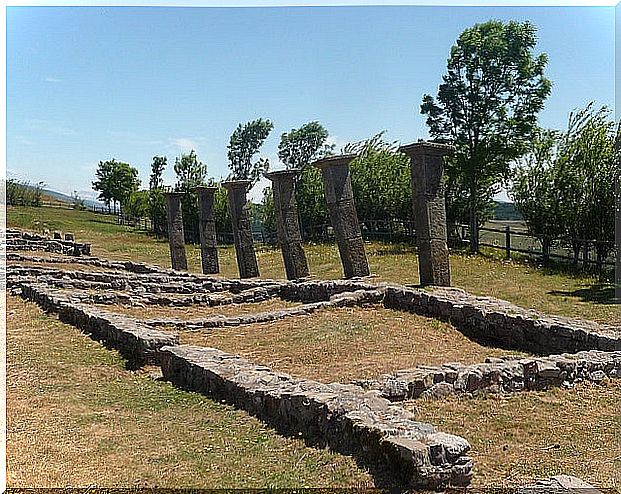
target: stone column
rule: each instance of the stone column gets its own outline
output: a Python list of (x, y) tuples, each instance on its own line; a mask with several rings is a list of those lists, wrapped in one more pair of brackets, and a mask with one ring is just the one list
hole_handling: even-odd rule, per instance
[(247, 209), (246, 194), (251, 182), (247, 180), (231, 181), (221, 183), (227, 189), (229, 208), (232, 224), (236, 255), (240, 277), (242, 278), (259, 277), (259, 271), (253, 243), (252, 231)]
[(325, 196), (331, 221), (334, 231), (344, 272), (346, 278), (365, 276), (369, 275), (369, 268), (364, 248), (364, 244), (356, 211), (349, 169), (349, 163), (356, 155), (344, 155), (340, 156), (331, 156), (317, 161), (313, 164), (321, 169)]
[(413, 196), (413, 206), (419, 262), (420, 284), (425, 285), (450, 286), (450, 275), (449, 254), (447, 244), (447, 232), (443, 172), (444, 165), (443, 157), (453, 152), (453, 146), (421, 141), (403, 146), (399, 150), (410, 157), (411, 163), (411, 180)]
[(188, 270), (185, 246), (182, 209), (181, 204), (181, 200), (184, 194), (180, 192), (165, 192), (167, 211), (167, 216), (168, 234), (171, 257), (172, 269), (177, 270)]
[(217, 246), (216, 231), (214, 215), (214, 197), (217, 187), (200, 186), (195, 188), (199, 199), (199, 225), (201, 252), (202, 270), (203, 274), (214, 274), (219, 273), (219, 264)]
[(264, 174), (272, 183), (272, 187), (278, 231), (278, 238), (283, 257), (287, 279), (293, 280), (309, 276), (308, 262), (304, 252), (295, 196), (295, 180), (301, 170), (282, 170)]

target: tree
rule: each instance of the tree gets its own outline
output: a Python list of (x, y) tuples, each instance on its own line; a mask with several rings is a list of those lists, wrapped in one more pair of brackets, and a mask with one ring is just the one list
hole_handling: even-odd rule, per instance
[(163, 174), (164, 170), (167, 165), (167, 156), (154, 156), (151, 166), (151, 172), (149, 184), (149, 190), (157, 189), (163, 187)]
[(250, 180), (253, 186), (258, 181), (261, 176), (269, 167), (269, 162), (267, 158), (261, 158), (253, 163), (252, 158), (257, 152), (273, 128), (273, 124), (270, 120), (259, 119), (246, 123), (245, 125), (239, 124), (231, 136), (228, 148), (228, 152), (229, 166), (232, 172), (232, 178), (236, 180)]
[(313, 121), (303, 125), (298, 129), (293, 129), (289, 132), (282, 134), (278, 149), (278, 156), (288, 169), (296, 168), (302, 170), (296, 184), (296, 195), (298, 211), (300, 218), (302, 230), (309, 233), (313, 226), (328, 222), (327, 211), (323, 195), (323, 187), (320, 170), (309, 166), (310, 162), (332, 153), (335, 145), (327, 145), (328, 132), (319, 122)]
[(481, 214), (485, 204), (489, 203), (501, 180), (508, 175), (510, 163), (525, 153), (528, 142), (537, 128), (537, 116), (551, 90), (551, 82), (543, 75), (548, 57), (544, 54), (535, 57), (532, 52), (536, 44), (536, 28), (529, 22), (505, 22), (492, 20), (465, 30), (451, 49), (443, 82), (439, 87), (437, 102), (430, 94), (423, 97), (421, 113), (426, 115), (430, 134), (434, 140), (454, 144), (457, 150), (452, 160), (448, 160), (446, 172), (456, 185), (454, 189), (467, 192), (470, 230), (470, 249), (478, 253), (478, 229), (483, 219)]
[(192, 190), (194, 187), (205, 184), (207, 175), (207, 166), (198, 160), (196, 152), (192, 149), (189, 154), (183, 154), (175, 159), (174, 170), (177, 176), (177, 180), (176, 189), (180, 191), (188, 192)]
[(109, 209), (111, 201), (116, 209), (117, 202), (122, 206), (129, 198), (132, 192), (137, 191), (140, 184), (138, 177), (138, 170), (127, 163), (119, 162), (114, 159), (103, 162), (100, 161), (96, 174), (97, 179), (92, 183), (93, 189), (100, 192), (98, 199), (103, 200)]
[(199, 239), (199, 213), (198, 196), (194, 189), (197, 186), (206, 184), (207, 178), (207, 167), (199, 160), (195, 151), (191, 150), (189, 154), (183, 154), (175, 159), (174, 170), (177, 177), (176, 190), (184, 193), (182, 201), (182, 210), (184, 222), (184, 230), (187, 242), (197, 242)]
[(397, 151), (398, 142), (389, 143), (384, 140), (384, 130), (369, 139), (346, 145), (343, 150), (345, 154), (356, 154), (357, 156), (350, 164), (352, 185), (356, 204), (357, 214), (361, 220), (376, 220), (384, 223), (383, 227), (370, 224), (371, 227), (385, 228), (390, 219), (404, 220), (412, 217), (412, 202), (410, 168), (410, 161), (408, 157)]
[(161, 235), (165, 232), (166, 216), (166, 210), (165, 199), (163, 193), (163, 174), (164, 170), (167, 165), (167, 158), (164, 156), (154, 156), (151, 166), (151, 172), (149, 184), (149, 217), (150, 215), (153, 230), (156, 235)]
[(288, 169), (296, 168), (303, 169), (313, 161), (327, 155), (332, 154), (334, 146), (325, 144), (328, 137), (328, 132), (319, 122), (313, 121), (305, 124), (298, 129), (293, 129), (288, 133), (283, 133), (278, 147), (278, 156)]
[(577, 262), (582, 240), (596, 240), (597, 261), (602, 262), (612, 247), (615, 229), (614, 224), (616, 194), (614, 185), (618, 179), (619, 143), (621, 139), (619, 128), (610, 117), (610, 111), (605, 107), (595, 110), (591, 102), (586, 108), (570, 113), (567, 131), (561, 133), (550, 131), (542, 131), (533, 142), (531, 149), (513, 173), (512, 196), (519, 210), (523, 215), (530, 231), (542, 237), (545, 251), (553, 236), (564, 237), (566, 242), (574, 251), (574, 258)]
[(511, 191), (511, 195), (518, 210), (522, 215), (530, 232), (541, 239), (545, 258), (549, 253), (549, 249), (554, 238), (564, 234), (565, 229), (560, 206), (560, 199), (554, 162), (559, 138), (559, 132), (541, 129), (535, 135), (528, 153), (523, 156), (519, 164), (513, 172)]
[(124, 213), (134, 218), (143, 218), (150, 214), (150, 191), (146, 190), (139, 190), (132, 193), (129, 197), (124, 206)]

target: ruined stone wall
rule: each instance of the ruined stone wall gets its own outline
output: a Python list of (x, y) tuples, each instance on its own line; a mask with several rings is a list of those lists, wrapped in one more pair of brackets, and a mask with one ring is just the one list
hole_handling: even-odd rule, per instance
[(456, 288), (412, 289), (397, 285), (384, 285), (384, 307), (400, 310), (405, 310), (428, 316), (441, 318), (448, 321), (470, 338), (512, 349), (518, 349), (540, 354), (569, 353), (585, 350), (621, 351), (621, 328), (588, 321), (557, 316), (549, 316), (533, 310), (524, 309), (509, 302), (489, 297), (478, 297)]
[(203, 393), (218, 400), (224, 400), (264, 420), (283, 432), (290, 434), (300, 434), (316, 443), (329, 445), (334, 450), (355, 455), (365, 460), (380, 463), (397, 475), (407, 486), (435, 488), (448, 484), (460, 486), (469, 484), (473, 471), (472, 459), (466, 455), (470, 447), (466, 439), (436, 431), (432, 425), (415, 421), (414, 415), (382, 398), (357, 386), (334, 383), (324, 384), (313, 381), (296, 379), (216, 349), (183, 345), (162, 348), (162, 370), (165, 379), (184, 389)]
[(483, 393), (508, 393), (531, 390), (542, 390), (551, 387), (566, 386), (583, 381), (599, 382), (607, 378), (621, 378), (621, 352), (605, 352), (593, 350), (570, 354), (555, 355), (544, 357), (525, 357), (488, 358), (485, 363), (466, 365), (458, 363), (447, 363), (440, 366), (420, 366), (385, 375), (376, 380), (359, 382), (366, 388), (379, 390), (382, 396), (392, 401), (422, 398), (439, 398), (455, 394), (460, 395)]

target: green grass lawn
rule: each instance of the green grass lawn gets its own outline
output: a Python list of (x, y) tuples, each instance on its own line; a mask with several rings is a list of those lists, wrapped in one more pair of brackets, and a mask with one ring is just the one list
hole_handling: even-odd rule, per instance
[[(613, 301), (613, 288), (611, 284), (601, 283), (593, 276), (544, 269), (521, 261), (506, 261), (490, 256), (451, 253), (452, 284), (478, 295), (498, 297), (528, 308), (533, 308), (546, 313), (589, 319), (604, 323), (621, 324), (621, 310)], [(97, 214), (93, 212), (45, 208), (8, 207), (7, 226), (38, 230), (48, 229), (73, 232), (77, 240), (91, 242), (94, 255), (112, 259), (128, 259), (156, 264), (165, 267), (170, 267), (168, 244), (164, 239), (157, 239), (139, 230), (116, 224), (116, 216)], [(373, 278), (405, 284), (418, 284), (418, 263), (415, 249), (410, 245), (373, 242), (365, 244)], [(336, 246), (329, 244), (310, 244), (306, 249), (312, 275), (321, 279), (339, 278), (343, 276)], [(280, 250), (267, 246), (257, 246), (257, 255), (262, 278), (284, 278), (284, 269)], [(224, 246), (219, 249), (222, 277), (238, 277), (234, 251), (232, 246)], [(200, 272), (200, 251), (197, 246), (187, 245), (187, 253), (190, 271)]]

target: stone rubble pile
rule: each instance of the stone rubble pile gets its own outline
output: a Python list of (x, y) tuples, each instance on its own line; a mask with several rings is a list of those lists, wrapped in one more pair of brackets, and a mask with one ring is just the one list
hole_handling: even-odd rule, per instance
[(356, 455), (367, 461), (379, 462), (392, 471), (409, 487), (422, 488), (438, 488), (445, 485), (464, 486), (470, 482), (473, 471), (473, 462), (467, 455), (471, 445), (461, 437), (436, 431), (432, 425), (415, 421), (414, 415), (382, 398), (357, 386), (336, 383), (324, 384), (313, 381), (296, 379), (216, 349), (183, 345), (162, 348), (161, 366), (164, 378), (182, 388), (203, 393), (218, 400), (224, 400), (262, 419), (285, 433), (302, 435), (320, 444), (327, 444), (334, 450)]

